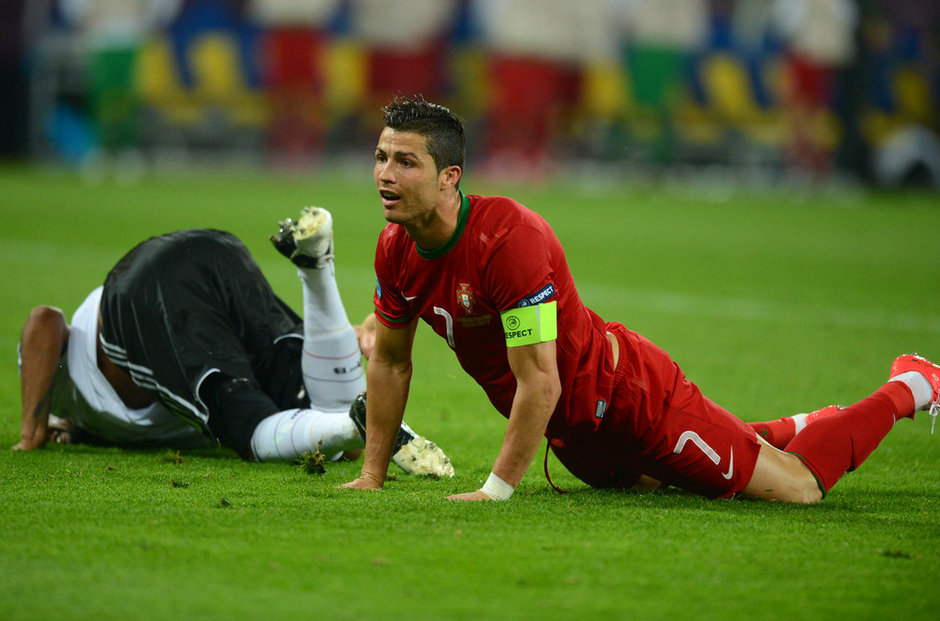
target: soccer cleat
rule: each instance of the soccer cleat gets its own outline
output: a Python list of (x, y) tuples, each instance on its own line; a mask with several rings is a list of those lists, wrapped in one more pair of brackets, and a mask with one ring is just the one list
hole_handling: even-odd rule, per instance
[(318, 207), (304, 207), (297, 222), (289, 218), (280, 222), (278, 232), (269, 238), (278, 251), (301, 268), (322, 268), (328, 260), (333, 260), (333, 236), (332, 217), (329, 211)]
[(293, 232), (294, 222), (290, 217), (285, 220), (278, 222), (278, 231), (269, 237), (276, 250), (286, 257), (291, 259), (296, 250), (296, 245), (293, 239)]
[(940, 365), (935, 364), (925, 358), (915, 354), (907, 354), (897, 357), (894, 361), (890, 371), (889, 378), (893, 378), (903, 373), (913, 371), (919, 373), (926, 378), (932, 388), (931, 402), (921, 409), (928, 409), (928, 415), (932, 417), (931, 426), (931, 433), (933, 433), (936, 419), (940, 411)]
[(809, 413), (805, 415), (804, 423), (808, 425), (815, 421), (838, 412), (844, 409), (840, 406), (836, 405), (830, 405)]
[[(763, 431), (759, 431), (764, 439), (769, 441), (773, 439), (772, 444), (778, 448), (784, 448), (793, 438), (804, 430), (806, 426), (820, 419), (841, 411), (842, 407), (835, 405), (830, 405), (811, 412), (798, 414), (788, 417), (793, 426), (788, 436), (786, 431), (778, 426), (773, 432), (769, 429), (770, 425), (777, 425), (777, 423), (765, 423), (766, 433)], [(782, 421), (786, 419), (779, 419)]]
[(72, 419), (68, 417), (60, 417), (51, 413), (48, 415), (47, 432), (47, 440), (54, 443), (71, 444), (76, 433), (76, 427)]
[[(449, 459), (436, 444), (414, 433), (406, 423), (402, 423), (394, 445), (392, 461), (408, 474), (426, 475), (436, 479), (454, 476), (454, 469)], [(351, 407), (349, 414), (364, 443), (366, 438), (366, 392), (358, 394)]]
[[(366, 442), (366, 392), (361, 392), (355, 399), (350, 408), (349, 415), (356, 427), (363, 441)], [(393, 455), (398, 453), (402, 447), (416, 438), (416, 434), (403, 422), (395, 442), (393, 450)]]
[(426, 475), (436, 479), (453, 477), (455, 472), (450, 460), (436, 444), (421, 436), (414, 436), (412, 440), (403, 445), (401, 449), (394, 453), (392, 460), (407, 473), (415, 475)]
[(362, 391), (354, 400), (349, 411), (349, 416), (356, 427), (364, 443), (366, 438), (366, 393)]

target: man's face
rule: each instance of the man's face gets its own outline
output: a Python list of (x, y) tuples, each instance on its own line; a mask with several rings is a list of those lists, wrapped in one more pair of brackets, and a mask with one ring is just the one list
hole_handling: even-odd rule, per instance
[(441, 181), (432, 157), (427, 151), (425, 137), (413, 132), (404, 132), (386, 127), (382, 132), (375, 150), (374, 177), (383, 207), (383, 215), (387, 221), (405, 225), (420, 225), (421, 221), (434, 212), (441, 188)]

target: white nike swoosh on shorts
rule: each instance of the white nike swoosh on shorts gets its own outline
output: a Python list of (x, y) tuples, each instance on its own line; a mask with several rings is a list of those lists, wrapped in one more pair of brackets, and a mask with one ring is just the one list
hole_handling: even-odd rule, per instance
[(730, 452), (729, 466), (727, 473), (722, 473), (723, 479), (730, 480), (733, 474), (733, 462), (734, 458), (733, 451), (733, 447), (731, 447)]

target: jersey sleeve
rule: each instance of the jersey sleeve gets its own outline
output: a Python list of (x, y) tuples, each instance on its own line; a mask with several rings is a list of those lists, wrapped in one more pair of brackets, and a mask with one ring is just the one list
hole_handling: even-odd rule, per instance
[(484, 273), (485, 281), (491, 296), (491, 301), (500, 311), (539, 304), (551, 301), (556, 297), (550, 240), (546, 239), (543, 230), (524, 225), (513, 227), (507, 231), (488, 259)]
[(373, 298), (377, 319), (387, 326), (393, 328), (399, 327), (413, 319), (414, 312), (410, 305), (403, 297), (399, 290), (391, 267), (396, 264), (390, 257), (391, 250), (387, 237), (383, 233), (380, 237), (376, 250), (374, 265), (376, 276), (376, 286)]

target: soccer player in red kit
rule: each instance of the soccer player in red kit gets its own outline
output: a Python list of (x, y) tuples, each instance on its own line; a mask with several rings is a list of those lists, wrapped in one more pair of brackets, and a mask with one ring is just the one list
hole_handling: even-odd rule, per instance
[(343, 487), (374, 490), (383, 487), (394, 438), (405, 409), (412, 372), (411, 354), (418, 320), (426, 321), (454, 350), (463, 368), (482, 386), (495, 408), (508, 419), (504, 442), (483, 488), (449, 497), (454, 500), (507, 500), (530, 465), (543, 435), (562, 463), (581, 480), (599, 488), (667, 483), (709, 497), (742, 496), (803, 503), (819, 501), (844, 473), (855, 468), (871, 453), (900, 417), (912, 417), (916, 409), (940, 409), (940, 367), (916, 355), (900, 356), (891, 368), (890, 380), (869, 397), (843, 409), (832, 408), (805, 427), (780, 450), (762, 439), (754, 429), (705, 397), (661, 348), (619, 323), (605, 322), (580, 301), (559, 240), (544, 219), (510, 198), (466, 195), (459, 188), (464, 160), (465, 140), (462, 121), (445, 107), (420, 100), (395, 100), (385, 108), (385, 125), (375, 151), (374, 175), (387, 224), (380, 234), (376, 252), (376, 333), (367, 376), (366, 455), (360, 477)]

